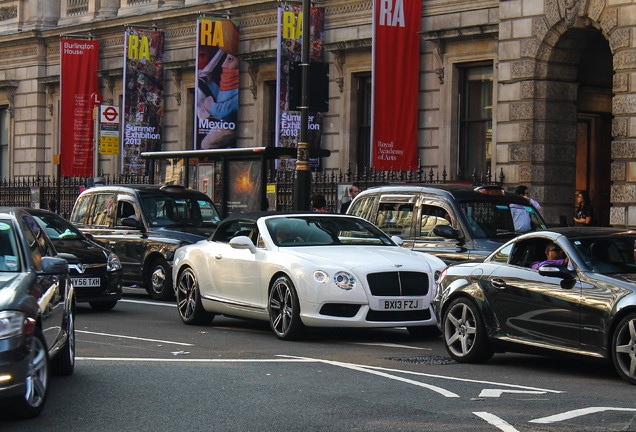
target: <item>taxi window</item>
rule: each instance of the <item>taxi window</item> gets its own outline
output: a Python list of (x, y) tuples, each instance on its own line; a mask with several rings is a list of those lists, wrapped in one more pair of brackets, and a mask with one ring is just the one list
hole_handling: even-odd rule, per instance
[(352, 204), (347, 212), (349, 214), (358, 216), (370, 221), (374, 222), (373, 213), (373, 208), (375, 200), (375, 197), (371, 196), (372, 197), (366, 197), (359, 199)]
[(106, 194), (96, 194), (95, 202), (92, 213), (93, 215), (90, 225), (97, 226), (112, 226), (114, 221), (115, 205), (115, 195), (111, 193)]
[(404, 237), (410, 237), (413, 217), (413, 204), (409, 203), (393, 203), (383, 202), (379, 204), (377, 220), (376, 225), (389, 235), (396, 235)]
[(443, 207), (432, 205), (421, 205), (420, 230), (420, 237), (424, 237), (428, 238), (433, 237), (439, 237), (433, 232), (433, 228), (437, 225), (444, 225), (451, 226), (451, 218), (448, 212)]

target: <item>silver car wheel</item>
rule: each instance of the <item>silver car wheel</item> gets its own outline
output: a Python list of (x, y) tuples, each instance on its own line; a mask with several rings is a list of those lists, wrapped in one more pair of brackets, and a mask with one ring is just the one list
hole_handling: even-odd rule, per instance
[(275, 280), (271, 287), (269, 294), (268, 307), (270, 326), (278, 338), (285, 340), (292, 340), (301, 336), (304, 331), (304, 326), (300, 317), (300, 303), (292, 281), (286, 276), (281, 276)]
[(616, 331), (615, 342), (615, 356), (616, 364), (622, 374), (631, 380), (636, 380), (636, 317), (631, 317), (633, 318), (622, 321)]
[(459, 357), (464, 357), (469, 354), (474, 345), (477, 332), (476, 319), (471, 309), (465, 303), (456, 303), (448, 312), (444, 328), (444, 335), (447, 346), (452, 353)]
[(156, 293), (160, 293), (163, 291), (164, 285), (166, 279), (166, 275), (162, 266), (157, 266), (153, 271), (151, 278), (151, 282), (152, 290)]
[(196, 288), (197, 283), (194, 275), (190, 269), (186, 269), (179, 279), (179, 283), (177, 289), (177, 304), (180, 316), (185, 320), (191, 320), (195, 312), (197, 298), (198, 294)]
[(26, 386), (25, 401), (31, 407), (35, 408), (39, 406), (45, 401), (48, 385), (48, 361), (46, 348), (38, 336), (31, 337), (31, 343), (28, 361), (28, 368), (26, 380)]
[(275, 332), (282, 335), (287, 333), (291, 324), (293, 315), (293, 304), (292, 295), (288, 285), (283, 279), (279, 279), (272, 289), (269, 303), (270, 307), (271, 325)]

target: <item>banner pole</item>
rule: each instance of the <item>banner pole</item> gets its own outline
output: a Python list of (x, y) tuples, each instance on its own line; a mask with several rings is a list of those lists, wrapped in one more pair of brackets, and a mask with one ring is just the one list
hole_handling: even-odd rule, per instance
[(310, 211), (311, 175), (309, 157), (308, 132), (308, 94), (309, 60), (309, 52), (311, 33), (310, 25), (311, 9), (309, 0), (303, 0), (302, 9), (303, 14), (302, 29), (301, 62), (301, 106), (299, 107), (301, 115), (300, 122), (300, 135), (297, 148), (296, 177), (294, 186), (293, 203), (293, 210), (298, 211)]

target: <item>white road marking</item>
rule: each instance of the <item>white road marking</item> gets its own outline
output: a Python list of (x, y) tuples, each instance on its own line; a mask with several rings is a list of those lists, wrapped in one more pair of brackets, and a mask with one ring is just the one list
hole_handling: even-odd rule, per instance
[(155, 306), (159, 306), (176, 307), (176, 303), (156, 302), (139, 300), (125, 299), (121, 299), (120, 302), (131, 303), (150, 305)]
[(101, 336), (129, 339), (150, 342), (162, 343), (167, 344), (185, 346), (194, 346), (193, 344), (161, 340), (136, 337), (123, 335), (111, 334), (97, 332), (93, 332), (81, 330), (76, 329), (75, 332), (78, 333), (89, 334)]
[(606, 411), (619, 411), (636, 412), (636, 408), (603, 407), (590, 407), (568, 411), (560, 414), (557, 414), (546, 417), (530, 420), (530, 423), (548, 424), (566, 420), (590, 414)]
[(550, 393), (564, 393), (564, 391), (560, 391), (512, 384), (470, 379), (447, 376), (417, 372), (373, 366), (365, 366), (366, 368), (408, 374), (443, 379), (465, 382), (475, 383), (496, 386), (517, 388), (527, 390), (540, 391)]
[(80, 361), (117, 362), (151, 362), (159, 363), (163, 362), (170, 363), (243, 363), (316, 363), (312, 360), (298, 359), (221, 359), (183, 358), (133, 358), (111, 357), (76, 357), (76, 360)]
[(364, 365), (360, 365), (320, 359), (314, 359), (310, 358), (281, 355), (279, 357), (302, 359), (310, 361), (318, 362), (332, 365), (358, 371), (368, 373), (379, 376), (425, 388), (441, 394), (446, 397), (460, 397), (457, 394), (437, 386), (432, 385), (385, 373), (373, 370)]
[(492, 414), (485, 412), (473, 412), (473, 413), (487, 422), (492, 425), (505, 432), (519, 432), (518, 430), (508, 423), (500, 418)]
[(374, 346), (386, 347), (393, 348), (401, 348), (419, 350), (425, 350), (432, 351), (432, 348), (418, 347), (405, 345), (389, 343), (372, 343), (354, 342), (353, 344), (359, 345)]
[(479, 396), (480, 397), (500, 397), (502, 393), (528, 394), (545, 394), (547, 391), (539, 391), (519, 390), (497, 389), (483, 389)]

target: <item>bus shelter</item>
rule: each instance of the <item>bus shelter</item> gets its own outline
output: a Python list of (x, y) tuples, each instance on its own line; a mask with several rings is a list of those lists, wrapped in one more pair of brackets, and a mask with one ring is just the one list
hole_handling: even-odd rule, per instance
[[(258, 147), (223, 149), (144, 152), (140, 155), (150, 161), (150, 183), (177, 184), (206, 193), (216, 204), (223, 217), (238, 213), (265, 210), (275, 207), (275, 191), (270, 191), (270, 196), (268, 200), (267, 181), (267, 171), (275, 167), (274, 160), (296, 158), (297, 148), (267, 146), (269, 147)], [(330, 151), (321, 149), (318, 157), (329, 157)]]

